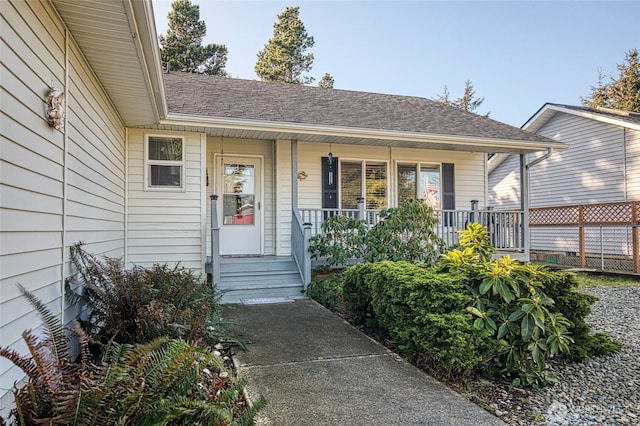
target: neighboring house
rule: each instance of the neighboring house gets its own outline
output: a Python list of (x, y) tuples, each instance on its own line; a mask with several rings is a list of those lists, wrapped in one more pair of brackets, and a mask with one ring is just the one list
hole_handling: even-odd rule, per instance
[[(529, 170), (529, 193), (530, 207), (535, 208), (640, 201), (640, 114), (608, 109), (596, 109), (547, 103), (523, 125), (523, 129), (567, 144), (568, 148), (561, 152), (555, 152)], [(496, 209), (511, 209), (520, 206), (520, 160), (518, 156), (501, 154), (492, 157), (489, 161), (489, 204)], [(577, 227), (531, 227), (531, 250), (539, 250), (573, 254), (578, 251)], [(632, 241), (631, 231), (629, 227), (615, 231), (619, 236), (603, 238), (604, 249), (613, 254), (631, 255), (629, 245)], [(600, 231), (592, 227), (587, 235), (594, 247), (591, 251), (599, 250), (599, 237), (593, 234)], [(531, 161), (540, 154), (528, 155), (527, 161)]]
[[(260, 295), (300, 294), (309, 265), (301, 261), (304, 251), (301, 212), (320, 219), (332, 209), (353, 212), (361, 195), (368, 212), (395, 205), (405, 197), (420, 197), (433, 186), (438, 207), (457, 215), (475, 200), (480, 211), (488, 205), (486, 152), (522, 154), (564, 147), (562, 143), (421, 98), (326, 89), (178, 73), (162, 74), (151, 1), (1, 1), (1, 60), (0, 305), (0, 345), (27, 352), (20, 333), (38, 325), (40, 321), (16, 288), (16, 282), (33, 292), (65, 323), (76, 317), (63, 296), (63, 282), (74, 273), (69, 262), (69, 245), (82, 240), (88, 252), (122, 258), (127, 266), (165, 262), (212, 274), (217, 284), (246, 290), (263, 283)], [(44, 118), (51, 86), (63, 91), (65, 118), (56, 129)], [(0, 409), (11, 403), (7, 392), (22, 373), (3, 357), (0, 361)], [(220, 196), (215, 205), (219, 230), (212, 233), (210, 196)], [(454, 216), (449, 216), (444, 226), (452, 227)], [(236, 300), (244, 294), (240, 290), (229, 300)], [(212, 244), (220, 256), (211, 256)]]

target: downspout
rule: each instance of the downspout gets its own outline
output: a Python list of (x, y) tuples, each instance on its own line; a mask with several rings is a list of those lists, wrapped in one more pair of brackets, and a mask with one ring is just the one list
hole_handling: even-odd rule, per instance
[(549, 158), (553, 152), (553, 148), (548, 148), (544, 155), (526, 164), (526, 154), (521, 154), (520, 160), (521, 182), (521, 209), (523, 213), (523, 226), (522, 243), (525, 255), (528, 257), (530, 253), (529, 222), (530, 197), (529, 188), (529, 172), (532, 167)]
[(69, 90), (69, 31), (65, 24), (65, 39), (64, 86), (65, 96), (64, 107), (65, 111), (64, 116), (63, 145), (63, 175), (62, 198), (62, 217), (61, 252), (61, 272), (60, 289), (61, 293), (60, 306), (60, 322), (65, 325), (64, 316), (66, 302), (65, 293), (65, 261), (67, 254), (66, 250), (67, 244), (67, 218), (68, 196), (68, 160), (69, 152), (68, 124), (69, 108), (68, 106), (70, 97), (68, 92)]

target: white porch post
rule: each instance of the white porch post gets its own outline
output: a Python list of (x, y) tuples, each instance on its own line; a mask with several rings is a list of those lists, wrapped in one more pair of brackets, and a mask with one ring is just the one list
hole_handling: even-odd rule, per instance
[(526, 162), (527, 161), (526, 154), (520, 154), (520, 163), (521, 209), (523, 213), (523, 217), (521, 241), (524, 255), (525, 254), (528, 259), (530, 253), (529, 242), (529, 178), (528, 169)]
[(298, 181), (297, 177), (298, 169), (297, 141), (298, 140), (291, 140), (291, 166), (292, 188), (292, 203), (294, 211), (298, 212)]

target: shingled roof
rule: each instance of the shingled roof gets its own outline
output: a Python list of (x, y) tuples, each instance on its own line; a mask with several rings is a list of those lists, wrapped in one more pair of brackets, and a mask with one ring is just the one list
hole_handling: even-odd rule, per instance
[(418, 133), (428, 135), (444, 135), (527, 142), (556, 142), (520, 129), (485, 117), (459, 110), (425, 98), (322, 88), (288, 84), (237, 79), (189, 73), (171, 73), (165, 74), (165, 83), (169, 114), (259, 121), (260, 122), (295, 123), (313, 126), (333, 126), (341, 128), (349, 128)]

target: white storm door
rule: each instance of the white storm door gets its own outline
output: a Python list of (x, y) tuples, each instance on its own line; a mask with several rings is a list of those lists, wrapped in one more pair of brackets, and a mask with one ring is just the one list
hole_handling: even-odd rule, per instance
[(221, 255), (262, 255), (262, 159), (254, 157), (235, 157), (225, 156), (218, 158), (218, 190), (221, 195), (219, 201), (220, 249)]

